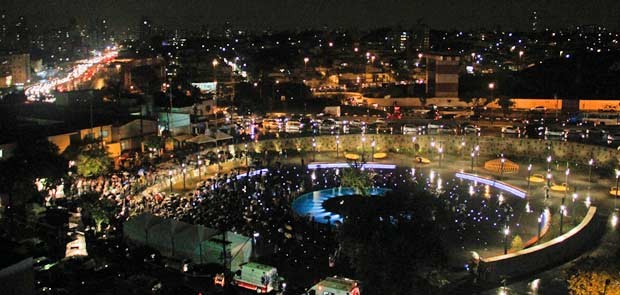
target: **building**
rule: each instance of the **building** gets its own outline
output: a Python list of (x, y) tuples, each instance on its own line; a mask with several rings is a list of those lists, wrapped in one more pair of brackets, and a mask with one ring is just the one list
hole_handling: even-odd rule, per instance
[(31, 78), (31, 66), (30, 55), (26, 53), (21, 54), (10, 54), (0, 57), (0, 77), (4, 77), (4, 81), (0, 82), (0, 85), (4, 85), (6, 87), (14, 85), (23, 85), (29, 83)]
[(458, 97), (460, 60), (459, 55), (447, 54), (426, 54), (426, 77), (427, 75), (426, 84), (427, 88), (426, 91), (428, 97), (450, 97), (454, 98)]
[(137, 119), (133, 119), (121, 124), (111, 124), (95, 126), (92, 128), (86, 128), (69, 132), (48, 136), (48, 141), (58, 146), (60, 154), (73, 143), (75, 143), (87, 137), (100, 138), (106, 147), (110, 157), (115, 158), (119, 157), (124, 151), (135, 150), (141, 150), (142, 146), (142, 140), (144, 137), (157, 134), (157, 122), (149, 120)]
[(150, 19), (146, 17), (143, 17), (139, 25), (138, 31), (139, 37), (138, 35), (139, 40), (144, 41), (149, 41), (149, 40), (152, 36), (153, 25)]

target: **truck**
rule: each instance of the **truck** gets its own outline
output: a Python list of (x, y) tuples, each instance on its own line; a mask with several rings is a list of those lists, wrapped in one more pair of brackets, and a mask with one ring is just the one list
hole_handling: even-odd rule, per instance
[(306, 293), (308, 295), (321, 295), (325, 294), (336, 295), (361, 295), (360, 291), (359, 282), (355, 280), (342, 277), (335, 276), (326, 278), (315, 285), (309, 289)]
[(323, 111), (325, 114), (329, 114), (335, 117), (340, 117), (341, 115), (341, 107), (339, 106), (326, 106)]
[(253, 262), (249, 262), (241, 265), (241, 269), (236, 272), (233, 277), (232, 282), (233, 285), (260, 293), (282, 292), (286, 285), (283, 278), (279, 276), (275, 267), (270, 266)]

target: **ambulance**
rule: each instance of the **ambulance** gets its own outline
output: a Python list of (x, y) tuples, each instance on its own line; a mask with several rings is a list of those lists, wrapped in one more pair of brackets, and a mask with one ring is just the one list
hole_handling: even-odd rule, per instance
[(308, 295), (361, 295), (360, 291), (359, 282), (351, 279), (334, 276), (335, 277), (329, 277), (321, 281), (317, 284), (310, 288), (306, 293)]
[(276, 293), (282, 292), (285, 287), (284, 279), (278, 276), (277, 269), (274, 267), (262, 264), (252, 262), (241, 264), (241, 269), (235, 273), (232, 280), (232, 284), (242, 288), (248, 289), (256, 292), (262, 294), (274, 292)]

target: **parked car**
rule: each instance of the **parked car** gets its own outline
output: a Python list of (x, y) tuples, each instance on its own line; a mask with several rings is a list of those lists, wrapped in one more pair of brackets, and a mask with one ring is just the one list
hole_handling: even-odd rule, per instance
[(563, 129), (548, 127), (546, 128), (545, 129), (545, 133), (544, 133), (546, 137), (565, 137), (565, 132)]
[(422, 134), (424, 129), (423, 126), (418, 126), (414, 124), (404, 124), (402, 127), (402, 134)]
[(466, 134), (475, 133), (479, 133), (481, 130), (481, 128), (476, 125), (468, 123), (466, 123), (462, 125), (462, 133)]
[(521, 133), (520, 127), (516, 126), (512, 125), (514, 126), (508, 126), (502, 127), (501, 132), (504, 134), (517, 134), (517, 135)]
[(301, 132), (302, 128), (302, 126), (301, 122), (294, 120), (290, 120), (286, 122), (285, 127), (285, 132), (290, 133), (297, 133)]
[(319, 131), (324, 132), (333, 132), (338, 130), (338, 126), (334, 120), (332, 119), (325, 119), (319, 126)]

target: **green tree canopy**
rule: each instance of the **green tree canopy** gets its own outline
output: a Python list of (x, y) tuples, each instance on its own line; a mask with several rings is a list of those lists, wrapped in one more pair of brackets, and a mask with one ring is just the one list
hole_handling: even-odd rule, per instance
[(107, 147), (103, 145), (102, 141), (99, 139), (94, 139), (86, 136), (84, 139), (73, 144), (66, 149), (63, 155), (69, 159), (76, 160), (77, 172), (80, 176), (87, 177), (96, 177), (108, 173), (112, 168), (112, 162), (108, 156)]

